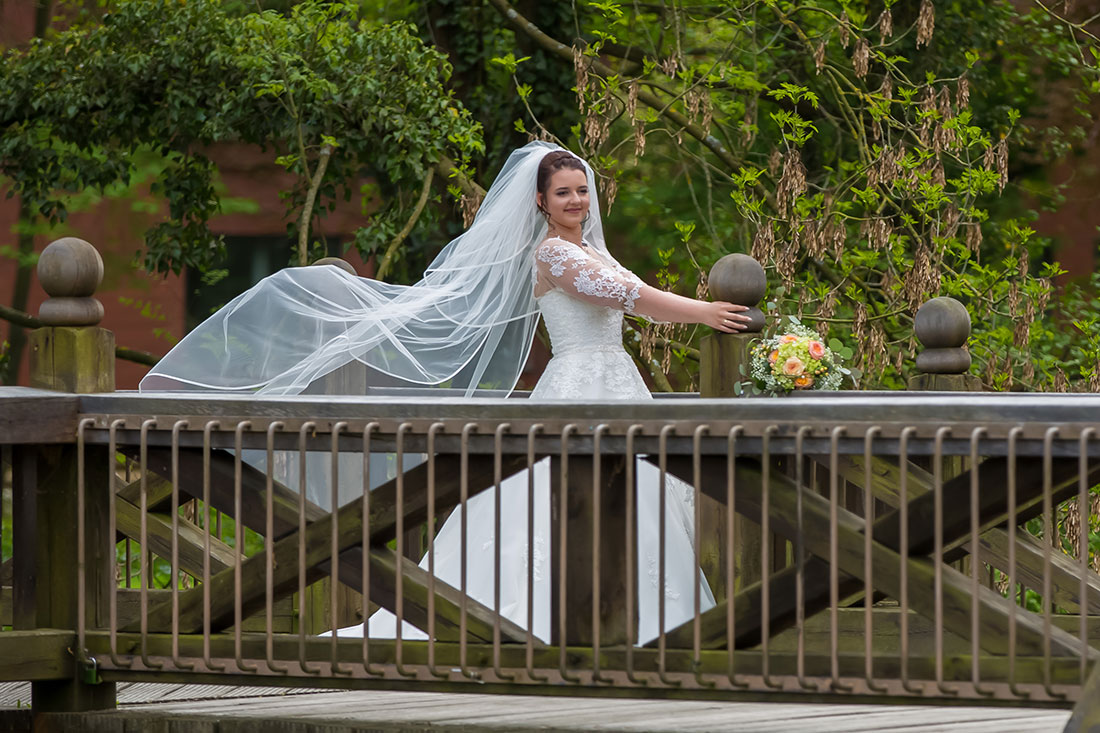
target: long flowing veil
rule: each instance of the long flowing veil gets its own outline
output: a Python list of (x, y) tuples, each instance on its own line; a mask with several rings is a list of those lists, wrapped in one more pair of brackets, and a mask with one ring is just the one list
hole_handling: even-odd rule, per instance
[[(268, 277), (226, 305), (183, 338), (141, 381), (141, 390), (175, 390), (186, 389), (240, 391), (279, 395), (300, 393), (327, 374), (355, 361), (366, 365), (366, 385), (409, 386), (438, 385), (461, 389), (470, 397), (482, 390), (513, 390), (526, 361), (538, 319), (532, 284), (533, 252), (547, 229), (535, 206), (537, 168), (544, 155), (560, 147), (536, 140), (512, 153), (489, 190), (470, 228), (444, 247), (419, 282), (406, 287), (358, 277), (331, 266), (288, 268)], [(590, 245), (606, 253), (598, 203), (594, 195), (584, 233)], [(593, 171), (586, 165), (590, 190), (596, 191)]]

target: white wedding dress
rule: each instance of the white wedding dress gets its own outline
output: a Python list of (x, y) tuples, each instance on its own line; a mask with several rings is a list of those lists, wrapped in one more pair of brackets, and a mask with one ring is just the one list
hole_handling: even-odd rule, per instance
[[(653, 399), (622, 342), (623, 311), (631, 312), (643, 283), (629, 271), (594, 250), (552, 237), (537, 247), (535, 275), (538, 306), (550, 335), (553, 356), (529, 399), (583, 401)], [(534, 539), (530, 544), (527, 531), (528, 479), (525, 471), (504, 480), (501, 485), (501, 537), (494, 538), (495, 487), (467, 501), (467, 593), (481, 603), (493, 609), (494, 587), (494, 543), (501, 542), (500, 609), (502, 615), (525, 629), (527, 622), (528, 546), (534, 550), (534, 635), (547, 642), (550, 637), (550, 459), (543, 459), (534, 466)], [(670, 475), (666, 476), (666, 556), (664, 593), (666, 628), (670, 630), (693, 617), (695, 582), (701, 584), (701, 610), (715, 606), (713, 596), (699, 569), (693, 550), (693, 489)], [(659, 470), (646, 460), (637, 459), (636, 508), (638, 619), (638, 642), (643, 643), (657, 637), (659, 605)], [(434, 539), (435, 576), (457, 588), (460, 584), (462, 557), (460, 539), (461, 508), (455, 509)], [(384, 609), (373, 614), (367, 623), (371, 637), (394, 638), (396, 630), (395, 615)], [(405, 622), (401, 630), (404, 639), (424, 639), (424, 632)], [(362, 636), (364, 624), (338, 630), (340, 636)], [(419, 565), (428, 568), (427, 555)]]

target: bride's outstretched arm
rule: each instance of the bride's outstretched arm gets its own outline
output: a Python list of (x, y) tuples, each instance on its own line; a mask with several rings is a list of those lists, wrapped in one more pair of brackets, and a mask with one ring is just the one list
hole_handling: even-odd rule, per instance
[(645, 316), (655, 321), (683, 323), (699, 323), (727, 333), (737, 332), (743, 330), (750, 318), (741, 314), (748, 307), (721, 301), (712, 302), (692, 299), (662, 290), (643, 284), (633, 310), (636, 314)]
[(615, 308), (646, 317), (656, 321), (703, 324), (724, 332), (735, 332), (743, 330), (749, 318), (741, 314), (747, 307), (724, 302), (712, 302), (691, 299), (651, 287), (617, 263), (602, 258), (575, 244), (555, 238), (543, 242), (536, 251), (539, 282), (559, 288), (571, 296), (600, 305)]

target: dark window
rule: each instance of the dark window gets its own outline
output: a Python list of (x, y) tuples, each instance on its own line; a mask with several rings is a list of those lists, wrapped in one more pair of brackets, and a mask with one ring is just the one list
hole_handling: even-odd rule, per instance
[[(282, 234), (266, 235), (243, 235), (225, 236), (226, 257), (217, 269), (228, 271), (225, 276), (212, 282), (213, 278), (203, 276), (190, 270), (186, 271), (186, 328), (188, 332), (218, 309), (265, 277), (287, 266), (297, 244)], [(326, 245), (331, 256), (339, 256), (342, 252), (341, 239), (337, 237), (327, 237)]]

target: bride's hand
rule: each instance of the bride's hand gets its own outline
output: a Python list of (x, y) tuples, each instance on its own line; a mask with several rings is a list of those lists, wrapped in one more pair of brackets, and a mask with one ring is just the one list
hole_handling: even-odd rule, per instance
[(744, 330), (751, 318), (742, 314), (749, 307), (721, 301), (711, 302), (701, 301), (704, 306), (703, 312), (704, 316), (699, 322), (725, 333), (736, 333)]

